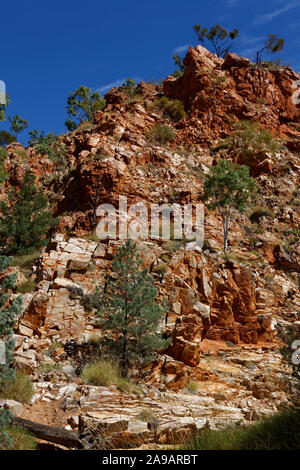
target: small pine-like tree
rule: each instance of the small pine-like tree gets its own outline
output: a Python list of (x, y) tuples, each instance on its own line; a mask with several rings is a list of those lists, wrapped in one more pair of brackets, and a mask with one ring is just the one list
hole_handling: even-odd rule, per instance
[[(20, 296), (11, 301), (10, 300), (10, 293), (15, 286), (16, 275), (10, 275), (5, 277), (0, 284), (0, 341), (1, 353), (0, 362), (0, 393), (7, 383), (15, 379), (15, 373), (12, 367), (13, 361), (14, 340), (13, 339), (13, 328), (16, 317), (21, 313), (22, 299)], [(11, 412), (1, 408), (0, 411), (0, 448), (8, 448), (11, 443), (9, 436), (3, 430), (10, 425), (12, 417)], [(11, 263), (11, 259), (4, 256), (0, 256), (0, 272), (1, 274), (9, 268)]]
[[(105, 99), (101, 98), (100, 93), (96, 91), (92, 92), (90, 88), (84, 86), (80, 86), (80, 87), (70, 94), (67, 101), (67, 112), (71, 119), (67, 119), (65, 124), (68, 130), (72, 131), (76, 129), (77, 125), (85, 121), (93, 121), (93, 114), (95, 111), (102, 110), (105, 106)], [(73, 121), (72, 118), (76, 118), (77, 122)]]
[(46, 209), (48, 205), (48, 201), (45, 195), (34, 185), (35, 177), (30, 171), (27, 171), (19, 191), (14, 188), (9, 192), (8, 198), (8, 202), (4, 201), (0, 202), (0, 210), (2, 214), (0, 217), (0, 241), (3, 254), (23, 254), (29, 252), (32, 248), (37, 248), (48, 242), (44, 237), (46, 231), (57, 223), (57, 219), (54, 219), (51, 212)]
[[(15, 137), (8, 132), (4, 130), (3, 130), (1, 131), (0, 132), (0, 147), (4, 147), (9, 144), (15, 141)], [(1, 122), (1, 118), (0, 120)]]
[(284, 38), (279, 38), (277, 34), (268, 34), (268, 39), (265, 40), (265, 44), (256, 54), (256, 63), (259, 64), (261, 63), (261, 59), (262, 53), (265, 49), (268, 53), (275, 53), (281, 51), (283, 49), (285, 42)]
[(202, 28), (197, 24), (193, 26), (193, 29), (196, 34), (199, 41), (204, 45), (206, 40), (211, 44), (214, 53), (219, 57), (225, 58), (230, 51), (232, 47), (234, 39), (240, 34), (237, 28), (229, 32), (225, 29), (219, 25), (211, 26), (210, 31), (206, 28)]
[(163, 319), (164, 309), (155, 300), (157, 293), (153, 278), (146, 269), (141, 266), (142, 262), (137, 250), (137, 244), (128, 239), (125, 244), (120, 247), (112, 262), (113, 276), (106, 274), (103, 292), (97, 291), (94, 298), (94, 306), (100, 319), (99, 324), (104, 334), (102, 340), (102, 346), (108, 353), (120, 362), (122, 375), (126, 376), (130, 367), (139, 364), (146, 364), (155, 358), (155, 351), (163, 347), (166, 343), (157, 332), (158, 323)]
[(17, 135), (25, 130), (28, 126), (28, 122), (20, 117), (20, 116), (17, 115), (13, 117), (9, 117), (10, 126), (11, 132), (11, 134)]
[(183, 75), (186, 68), (183, 62), (183, 59), (178, 55), (180, 54), (177, 53), (173, 54), (172, 58), (175, 64), (178, 68), (173, 72), (172, 76), (176, 77), (174, 78), (179, 78)]
[(218, 210), (221, 216), (223, 224), (224, 240), (224, 253), (226, 253), (228, 241), (228, 235), (230, 224), (234, 211), (244, 212), (255, 190), (256, 184), (256, 180), (249, 175), (249, 167), (243, 165), (233, 164), (229, 161), (225, 160), (220, 160), (217, 165), (210, 168), (211, 174), (206, 179), (204, 183), (204, 193), (200, 196), (203, 201), (208, 201), (208, 208), (212, 210)]

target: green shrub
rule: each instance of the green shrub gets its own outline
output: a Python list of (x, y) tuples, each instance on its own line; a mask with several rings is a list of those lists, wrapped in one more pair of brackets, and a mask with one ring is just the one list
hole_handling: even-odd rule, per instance
[(151, 410), (152, 409), (142, 409), (137, 418), (147, 423), (154, 425), (158, 425), (158, 419), (153, 413)]
[(83, 295), (83, 291), (81, 287), (75, 286), (67, 286), (67, 290), (69, 291), (69, 298), (72, 300), (74, 300), (78, 298), (79, 297), (80, 299)]
[(87, 312), (91, 312), (95, 305), (94, 302), (94, 295), (92, 294), (82, 294), (84, 295), (80, 296), (80, 304), (85, 308), (83, 309)]
[(96, 265), (95, 261), (91, 260), (88, 265), (88, 272), (95, 272), (97, 269), (97, 263)]
[(272, 60), (268, 61), (265, 60), (261, 62), (260, 66), (263, 66), (269, 69), (270, 70), (275, 70), (279, 68), (280, 66), (281, 65)]
[(219, 143), (217, 147), (212, 151), (217, 151), (223, 148), (227, 148), (229, 152), (233, 152), (235, 155), (239, 153), (245, 155), (260, 155), (260, 158), (265, 158), (264, 153), (269, 153), (273, 155), (280, 149), (279, 145), (270, 132), (261, 129), (259, 123), (250, 121), (241, 121), (234, 125), (234, 134), (228, 137), (223, 141)]
[[(33, 435), (32, 436), (29, 432), (22, 428), (17, 426), (12, 426), (10, 427), (3, 430), (3, 431), (8, 434), (9, 437), (12, 438), (12, 446), (8, 449), (9, 448), (4, 448), (4, 450), (35, 450), (37, 445), (36, 441)], [(0, 445), (0, 450), (1, 448), (1, 443)]]
[(17, 292), (22, 294), (29, 293), (33, 291), (36, 285), (35, 281), (31, 279), (30, 279), (21, 283), (17, 288)]
[(160, 257), (160, 258), (164, 263), (168, 264), (171, 260), (171, 256), (169, 254), (165, 253), (163, 253)]
[(78, 125), (76, 129), (79, 130), (87, 130), (92, 129), (96, 126), (91, 122), (89, 121), (84, 121), (82, 122)]
[(216, 431), (207, 429), (203, 430), (199, 433), (189, 442), (184, 445), (183, 449), (204, 450), (298, 450), (300, 447), (300, 409), (290, 409), (265, 418), (255, 424), (244, 426), (232, 426), (225, 429)]
[(130, 100), (132, 100), (138, 92), (137, 91), (137, 86), (135, 80), (129, 78), (128, 77), (124, 83), (123, 83), (122, 87), (128, 96)]
[(86, 240), (90, 241), (99, 242), (99, 239), (96, 233), (97, 232), (93, 232), (89, 234), (84, 237)]
[(132, 394), (134, 394), (140, 396), (143, 394), (142, 388), (137, 385), (132, 383), (126, 379), (121, 377), (120, 377), (117, 382), (116, 385), (119, 391), (120, 390), (122, 392), (126, 392)]
[(153, 106), (157, 108), (162, 111), (163, 114), (168, 116), (174, 121), (178, 121), (186, 116), (186, 114), (183, 103), (179, 100), (175, 100), (167, 98), (168, 97), (162, 96), (164, 97), (158, 99), (153, 102)]
[(100, 341), (100, 337), (96, 334), (95, 333), (91, 333), (88, 339), (88, 343), (92, 345), (98, 345)]
[(54, 351), (61, 348), (62, 346), (63, 348), (63, 344), (59, 342), (55, 342), (54, 340), (53, 344), (52, 342), (49, 348), (49, 350)]
[(27, 375), (17, 371), (16, 374), (16, 380), (12, 380), (7, 383), (5, 387), (0, 390), (0, 397), (2, 398), (11, 399), (17, 401), (21, 403), (29, 403), (34, 394), (33, 386), (30, 377)]
[(173, 141), (176, 137), (175, 133), (173, 131), (169, 126), (161, 124), (155, 124), (153, 127), (146, 135), (149, 141), (156, 143), (162, 144)]
[(120, 391), (140, 395), (142, 394), (142, 389), (138, 386), (130, 382), (126, 379), (121, 377), (119, 369), (117, 365), (109, 360), (99, 359), (101, 360), (96, 360), (84, 368), (81, 377), (84, 382), (91, 385), (100, 386), (116, 386)]
[(4, 162), (2, 161), (4, 161), (8, 158), (8, 154), (6, 150), (4, 148), (0, 147), (0, 161)]
[(25, 159), (27, 157), (27, 153), (25, 149), (15, 149), (14, 153), (21, 157), (23, 159)]
[(67, 150), (65, 144), (62, 143), (58, 137), (51, 132), (45, 135), (43, 131), (40, 135), (37, 130), (30, 132), (31, 138), (27, 143), (34, 145), (35, 150), (36, 154), (39, 154), (43, 156), (48, 155), (46, 156), (56, 164), (58, 169), (61, 170), (70, 169), (67, 157)]
[(177, 240), (170, 240), (162, 244), (162, 249), (166, 251), (176, 252), (177, 251), (183, 246), (181, 241)]
[(192, 380), (187, 384), (186, 389), (191, 393), (192, 393), (196, 394), (199, 390), (199, 382), (194, 380)]
[(176, 203), (180, 202), (180, 193), (178, 191), (174, 190), (170, 190), (168, 198), (170, 204)]
[(29, 253), (24, 255), (13, 256), (13, 266), (17, 266), (24, 269), (28, 268), (32, 268), (37, 258), (39, 258), (41, 254), (41, 250), (34, 250)]
[(262, 207), (255, 209), (250, 215), (250, 219), (252, 223), (255, 222), (259, 222), (260, 217), (274, 217), (274, 215), (270, 209)]
[(153, 267), (152, 272), (156, 274), (160, 274), (162, 275), (166, 273), (168, 267), (166, 263), (158, 263), (157, 265)]
[(81, 377), (83, 381), (88, 384), (99, 386), (111, 386), (116, 384), (119, 377), (119, 373), (118, 368), (113, 362), (106, 360), (98, 360), (86, 366), (83, 370)]
[(45, 363), (41, 363), (39, 366), (40, 371), (43, 372), (48, 373), (53, 371), (60, 370), (62, 369), (62, 365), (59, 363), (53, 363), (43, 362)]
[(212, 71), (209, 75), (211, 83), (211, 85), (213, 88), (217, 88), (225, 85), (227, 80), (226, 76), (222, 75), (221, 76), (216, 74), (213, 72)]
[(143, 409), (138, 416), (139, 419), (145, 422), (148, 422), (152, 420), (153, 418), (153, 414), (151, 410), (152, 409)]

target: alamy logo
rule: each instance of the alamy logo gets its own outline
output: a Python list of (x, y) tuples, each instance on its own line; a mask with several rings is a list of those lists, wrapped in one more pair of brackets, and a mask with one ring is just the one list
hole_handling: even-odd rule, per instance
[(0, 80), (0, 105), (5, 105), (6, 103), (6, 86), (4, 81)]
[(292, 355), (292, 363), (296, 365), (299, 365), (300, 363), (300, 340), (295, 340), (292, 344), (292, 346), (291, 347), (294, 352)]
[(6, 364), (6, 346), (5, 342), (1, 341), (0, 342), (0, 365), (2, 364)]
[(177, 204), (151, 204), (149, 212), (147, 205), (143, 202), (139, 202), (128, 207), (126, 196), (119, 196), (119, 206), (117, 209), (111, 204), (102, 204), (97, 208), (96, 215), (101, 218), (96, 229), (96, 234), (100, 240), (109, 239), (116, 239), (125, 240), (129, 238), (136, 240), (158, 239), (159, 238), (170, 240), (183, 240), (187, 242), (193, 242), (201, 248), (204, 242), (204, 208), (203, 204), (187, 204), (183, 205)]
[(298, 105), (300, 102), (300, 80), (295, 80), (292, 85), (292, 89), (296, 89), (295, 90), (292, 95), (292, 102), (296, 105)]
[(0, 121), (5, 121), (5, 109), (7, 104), (6, 99), (6, 86), (4, 81), (0, 80)]

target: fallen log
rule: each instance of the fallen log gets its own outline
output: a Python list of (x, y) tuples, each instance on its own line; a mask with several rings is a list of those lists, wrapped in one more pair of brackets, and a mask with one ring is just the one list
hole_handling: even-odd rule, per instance
[(69, 448), (76, 448), (80, 447), (80, 441), (76, 432), (77, 431), (69, 431), (63, 428), (50, 426), (38, 423), (18, 417), (13, 417), (13, 424), (20, 426), (33, 434), (38, 438), (46, 441), (62, 445)]

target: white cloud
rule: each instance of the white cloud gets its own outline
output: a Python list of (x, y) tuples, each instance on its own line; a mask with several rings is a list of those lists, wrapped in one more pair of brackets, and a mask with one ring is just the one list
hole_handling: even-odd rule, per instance
[[(115, 81), (101, 87), (100, 87), (94, 91), (96, 91), (100, 92), (102, 94), (106, 93), (108, 91), (113, 88), (122, 86), (125, 81), (126, 81), (128, 77), (125, 78), (119, 79)], [(137, 83), (138, 83), (142, 80), (139, 78), (133, 78), (133, 80)]]
[(270, 21), (284, 13), (296, 7), (300, 4), (299, 0), (295, 1), (291, 1), (281, 8), (280, 8), (269, 13), (266, 13), (256, 17), (256, 18), (253, 23), (256, 24), (263, 24)]
[(225, 4), (226, 4), (228, 8), (231, 8), (236, 5), (239, 1), (240, 0), (225, 0)]
[(249, 37), (246, 35), (242, 34), (239, 38), (239, 43), (238, 54), (241, 56), (246, 57), (252, 59), (255, 57), (257, 51), (260, 47), (264, 45), (265, 40), (265, 36), (259, 36)]
[(239, 39), (241, 42), (241, 43), (249, 45), (254, 45), (261, 42), (265, 40), (265, 38), (266, 37), (262, 36), (249, 37), (245, 35), (241, 35), (239, 38)]
[(253, 60), (257, 51), (257, 48), (253, 47), (251, 48), (249, 48), (239, 51), (239, 56), (249, 58), (251, 59), (249, 60)]
[(103, 94), (104, 93), (115, 87), (120, 86), (124, 83), (126, 79), (124, 77), (123, 79), (117, 80), (101, 87), (96, 90), (97, 91)]
[(191, 45), (187, 44), (185, 45), (179, 46), (172, 51), (174, 53), (180, 54), (181, 53), (185, 52), (190, 46)]

